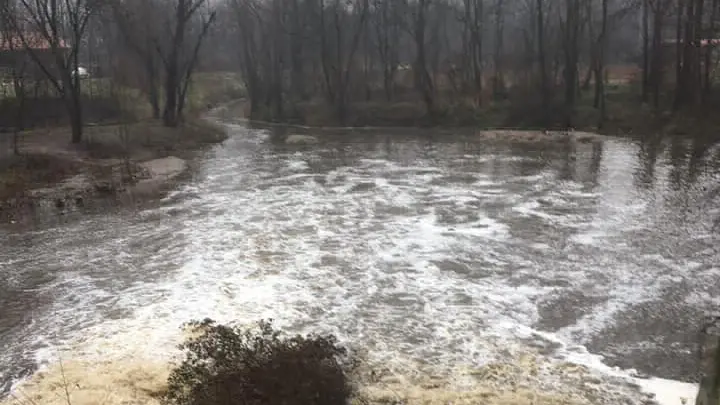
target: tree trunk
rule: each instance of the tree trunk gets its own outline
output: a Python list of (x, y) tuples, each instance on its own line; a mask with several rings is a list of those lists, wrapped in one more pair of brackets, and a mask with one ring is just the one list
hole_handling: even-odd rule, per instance
[(698, 394), (695, 405), (720, 405), (720, 331), (718, 330), (720, 326), (720, 319), (716, 318), (704, 326), (701, 334), (702, 338), (699, 352), (700, 356), (700, 365), (701, 377)]
[(416, 56), (414, 72), (414, 76), (416, 88), (421, 94), (426, 106), (426, 112), (429, 117), (433, 117), (435, 108), (434, 104), (433, 85), (432, 79), (428, 71), (427, 64), (425, 39), (426, 25), (426, 15), (430, 0), (419, 0), (417, 15), (414, 24), (414, 38), (416, 49)]
[(157, 77), (156, 65), (153, 57), (149, 57), (151, 58), (147, 58), (146, 65), (146, 73), (148, 76), (148, 89), (147, 87), (148, 95), (148, 100), (151, 106), (152, 110), (152, 115), (154, 119), (159, 119), (161, 114), (160, 100), (159, 93)]
[(674, 105), (673, 108), (677, 109), (681, 102), (680, 85), (682, 81), (682, 53), (683, 49), (682, 40), (682, 19), (684, 12), (684, 4), (685, 0), (677, 0), (676, 21), (676, 45), (675, 49), (676, 57), (675, 64), (676, 62), (676, 81)]
[(304, 82), (305, 82), (302, 57), (304, 49), (303, 46), (303, 28), (301, 18), (301, 14), (299, 6), (299, 0), (291, 0), (291, 8), (292, 12), (290, 16), (292, 20), (292, 30), (290, 34), (290, 39), (291, 43), (290, 50), (291, 78), (291, 87), (294, 99), (305, 101), (307, 98)]
[[(78, 58), (79, 52), (75, 52), (71, 63), (72, 67), (70, 72), (61, 72), (62, 81), (65, 86), (64, 95), (70, 118), (72, 134), (71, 141), (74, 145), (82, 142), (83, 136), (83, 126), (84, 122), (82, 101), (81, 82), (79, 74), (77, 73), (79, 64)], [(78, 37), (77, 42), (80, 42)]]
[(642, 7), (642, 43), (643, 51), (642, 58), (643, 56), (642, 65), (642, 102), (646, 103), (649, 99), (649, 3), (648, 5), (649, 0), (643, 0)]
[(377, 43), (377, 51), (383, 71), (383, 85), (386, 101), (392, 101), (394, 94), (394, 81), (398, 60), (398, 47), (399, 36), (397, 18), (398, 20), (398, 12), (391, 0), (381, 0), (380, 7), (375, 23)]
[(270, 50), (271, 64), (272, 96), (274, 104), (275, 116), (277, 120), (282, 121), (285, 119), (285, 109), (283, 75), (285, 64), (283, 52), (284, 50), (285, 37), (284, 32), (286, 28), (283, 25), (283, 10), (280, 1), (273, 1), (272, 5), (273, 11), (273, 30), (271, 31), (272, 45)]
[(393, 77), (394, 76), (391, 70), (386, 67), (383, 72), (384, 74), (383, 80), (383, 84), (385, 95), (386, 101), (390, 102), (393, 98), (393, 86), (394, 82)]
[[(703, 97), (706, 101), (710, 93), (712, 86), (712, 80), (711, 76), (712, 68), (712, 57), (714, 48), (714, 44), (708, 44), (705, 50), (704, 71), (704, 86)], [(708, 39), (713, 39), (716, 34), (716, 27), (715, 23), (717, 16), (718, 0), (712, 0), (711, 10), (710, 25), (709, 31), (711, 34)]]
[[(693, 77), (693, 92), (692, 103), (697, 104), (701, 103), (703, 85), (702, 81), (703, 77), (701, 67), (701, 59), (703, 47), (702, 45), (703, 35), (704, 8), (705, 0), (697, 0), (694, 27), (695, 25), (695, 34), (693, 39), (695, 54)], [(709, 43), (706, 49), (710, 49)]]
[(685, 9), (685, 25), (681, 72), (678, 87), (676, 101), (676, 106), (681, 107), (696, 101), (698, 86), (697, 80), (699, 67), (698, 49), (699, 51), (700, 28), (698, 25), (698, 20), (701, 9), (696, 8), (695, 0), (688, 0)]
[(72, 136), (71, 140), (73, 144), (78, 144), (82, 142), (83, 136), (83, 118), (82, 105), (80, 95), (73, 92), (71, 95), (71, 101), (68, 105), (68, 110), (70, 118), (71, 124)]
[(26, 97), (25, 84), (25, 64), (23, 64), (19, 72), (13, 70), (13, 82), (17, 104), (17, 108), (15, 120), (15, 125), (13, 133), (13, 152), (17, 157), (20, 153), (19, 142), (19, 133), (24, 130), (24, 113)]
[(606, 116), (605, 83), (605, 55), (608, 42), (607, 38), (608, 34), (607, 30), (608, 8), (608, 0), (602, 0), (602, 18), (600, 39), (598, 45), (596, 77), (596, 102), (600, 109), (600, 114), (598, 127), (602, 128), (604, 124)]
[(664, 72), (663, 39), (663, 25), (664, 9), (658, 9), (654, 10), (653, 21), (652, 52), (651, 61), (650, 84), (653, 97), (653, 105), (656, 109), (659, 108), (659, 100)]
[(180, 55), (185, 42), (186, 23), (188, 18), (189, 10), (189, 5), (187, 0), (177, 0), (174, 31), (169, 54), (165, 62), (165, 103), (163, 117), (163, 122), (166, 127), (175, 127), (179, 125), (178, 105), (178, 97), (180, 90), (181, 82), (180, 63)]
[(484, 14), (483, 0), (472, 0), (471, 2), (473, 7), (472, 18), (472, 29), (471, 27), (473, 50), (472, 54), (473, 60), (473, 66), (476, 100), (478, 105), (482, 105), (483, 79), (483, 69), (482, 65), (483, 53), (483, 35), (482, 31)]
[(178, 102), (177, 97), (178, 79), (177, 64), (173, 62), (172, 66), (168, 66), (166, 70), (165, 91), (165, 102), (163, 116), (163, 122), (166, 127), (176, 127), (179, 123), (177, 112)]
[(495, 14), (495, 34), (494, 65), (493, 90), (494, 97), (497, 99), (504, 93), (505, 87), (503, 73), (504, 68), (503, 63), (504, 27), (504, 0), (497, 0)]
[(578, 58), (579, 10), (579, 0), (566, 0), (565, 43), (565, 60), (564, 73), (565, 95), (566, 119), (566, 125), (572, 128), (572, 119), (574, 112), (576, 101)]
[(547, 66), (545, 50), (545, 41), (544, 36), (545, 32), (544, 25), (544, 0), (536, 0), (537, 16), (536, 14), (537, 22), (537, 34), (538, 60), (540, 71), (540, 88), (542, 97), (542, 101), (544, 106), (549, 102)]
[[(588, 33), (587, 37), (588, 41), (588, 68), (586, 72), (586, 75), (582, 83), (579, 87), (579, 90), (589, 90), (591, 80), (594, 74), (597, 82), (597, 76), (595, 75), (597, 68), (597, 59), (599, 36), (596, 38), (593, 17), (592, 2), (588, 1), (586, 4), (586, 8)], [(598, 108), (599, 102), (596, 91), (593, 107)], [(597, 84), (595, 86), (597, 90)]]

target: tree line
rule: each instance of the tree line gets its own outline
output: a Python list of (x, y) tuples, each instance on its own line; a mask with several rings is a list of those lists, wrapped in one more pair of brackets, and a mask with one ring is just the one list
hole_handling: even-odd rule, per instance
[(429, 117), (436, 114), (448, 104), (463, 101), (477, 107), (505, 100), (541, 111), (540, 117), (559, 111), (565, 125), (572, 125), (573, 113), (584, 96), (600, 114), (600, 126), (606, 113), (609, 66), (638, 67), (633, 79), (637, 84), (637, 103), (645, 102), (659, 109), (670, 105), (673, 109), (710, 104), (715, 77), (718, 0), (287, 0), (226, 0), (218, 28), (233, 40), (252, 104), (251, 111), (282, 120), (299, 112), (293, 111), (304, 102), (321, 99), (333, 109), (338, 122), (344, 122), (353, 102), (376, 100), (421, 100)]
[[(3, 51), (23, 51), (62, 98), (72, 127), (72, 142), (81, 142), (83, 124), (82, 81), (77, 69), (81, 64), (101, 68), (114, 82), (141, 90), (151, 107), (153, 116), (169, 127), (181, 124), (193, 72), (199, 69), (232, 70), (240, 72), (245, 83), (252, 117), (284, 121), (303, 116), (311, 106), (325, 105), (337, 122), (344, 123), (357, 103), (417, 103), (431, 120), (456, 104), (477, 110), (501, 104), (526, 116), (537, 116), (537, 124), (571, 126), (579, 104), (586, 103), (598, 112), (600, 127), (606, 118), (608, 87), (614, 85), (610, 67), (619, 66), (629, 68), (636, 104), (645, 103), (658, 111), (715, 106), (715, 88), (718, 0), (215, 0), (0, 0), (0, 23)], [(16, 62), (12, 76), (23, 76)]]
[(83, 79), (80, 68), (91, 64), (106, 71), (102, 76), (121, 83), (126, 82), (139, 89), (147, 96), (155, 118), (160, 118), (167, 127), (181, 124), (189, 86), (198, 60), (199, 50), (217, 14), (208, 0), (3, 0), (0, 4), (0, 30), (2, 50), (2, 64), (7, 77), (12, 77), (15, 87), (15, 97), (22, 98), (22, 82), (28, 78), (27, 71), (34, 70), (39, 73), (33, 78), (47, 81), (63, 101), (72, 131), (72, 143), (82, 142), (84, 120), (83, 111)]

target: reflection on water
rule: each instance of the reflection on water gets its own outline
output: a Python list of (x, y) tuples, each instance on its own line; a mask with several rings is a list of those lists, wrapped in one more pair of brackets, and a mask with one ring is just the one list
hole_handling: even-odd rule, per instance
[(397, 352), (441, 366), (463, 362), (480, 362), (499, 354), (482, 345), (488, 335), (520, 340), (527, 329), (554, 333), (569, 344), (583, 344), (617, 364), (668, 377), (688, 378), (694, 371), (692, 348), (701, 313), (718, 305), (714, 292), (720, 291), (717, 245), (711, 230), (714, 206), (705, 203), (706, 190), (718, 182), (720, 149), (698, 141), (650, 137), (641, 141), (561, 142), (549, 145), (480, 141), (467, 134), (360, 131), (322, 133), (323, 142), (311, 148), (283, 145), (283, 128), (249, 130), (240, 125), (228, 125), (235, 135), (223, 146), (200, 158), (193, 178), (157, 206), (137, 211), (119, 210), (68, 214), (60, 221), (37, 221), (32, 229), (4, 229), (0, 237), (0, 386), (31, 370), (49, 347), (104, 339), (116, 344), (103, 346), (104, 356), (133, 344), (157, 352), (182, 321), (209, 315), (220, 320), (270, 317), (295, 330), (329, 330), (348, 340), (360, 340), (388, 360)]

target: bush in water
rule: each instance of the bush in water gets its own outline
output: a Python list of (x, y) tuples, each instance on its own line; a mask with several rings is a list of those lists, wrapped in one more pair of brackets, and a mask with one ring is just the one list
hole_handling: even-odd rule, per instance
[(217, 324), (211, 320), (207, 319), (201, 322), (193, 321), (189, 325), (197, 334), (180, 346), (187, 354), (180, 366), (171, 372), (168, 382), (168, 392), (165, 398), (166, 403), (178, 405), (228, 405), (245, 404), (282, 405), (286, 404), (309, 405), (336, 405), (348, 403), (354, 391), (349, 377), (356, 364), (350, 358), (345, 348), (338, 346), (334, 336), (304, 336), (284, 337), (272, 327), (271, 321), (260, 321), (255, 328), (245, 330)]

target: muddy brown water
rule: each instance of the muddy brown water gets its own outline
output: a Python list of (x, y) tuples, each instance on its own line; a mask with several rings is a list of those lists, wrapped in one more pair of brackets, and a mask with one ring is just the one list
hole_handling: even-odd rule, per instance
[(342, 131), (321, 133), (321, 142), (310, 147), (284, 145), (277, 139), (292, 129), (249, 128), (244, 123), (225, 122), (232, 137), (194, 160), (192, 172), (165, 199), (130, 209), (103, 202), (58, 214), (50, 206), (25, 225), (0, 229), (0, 391), (36, 369), (61, 347), (80, 347), (78, 356), (105, 358), (127, 351), (171, 351), (170, 338), (182, 322), (207, 316), (223, 321), (271, 318), (288, 330), (332, 332), (345, 341), (364, 345), (379, 358), (390, 360), (402, 356), (442, 367), (460, 363), (478, 364), (502, 354), (486, 343), (488, 336), (515, 342), (537, 338), (533, 332), (549, 332), (567, 347), (583, 347), (604, 357), (607, 363), (667, 378), (693, 380), (696, 369), (695, 346), (700, 319), (720, 305), (720, 254), (713, 222), (719, 205), (705, 197), (720, 179), (720, 148), (688, 139), (650, 140), (611, 139), (588, 143), (520, 144), (480, 140), (468, 134), (411, 130)]

